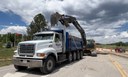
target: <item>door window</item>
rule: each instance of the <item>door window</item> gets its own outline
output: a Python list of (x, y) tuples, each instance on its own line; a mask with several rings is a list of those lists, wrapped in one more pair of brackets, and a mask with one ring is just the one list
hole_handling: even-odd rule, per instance
[(55, 42), (59, 42), (60, 41), (60, 37), (59, 34), (56, 34), (55, 37)]

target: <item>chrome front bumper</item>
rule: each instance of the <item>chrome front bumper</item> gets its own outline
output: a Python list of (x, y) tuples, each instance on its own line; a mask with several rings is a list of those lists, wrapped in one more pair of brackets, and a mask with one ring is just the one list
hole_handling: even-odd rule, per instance
[(43, 60), (34, 59), (30, 59), (18, 58), (13, 58), (13, 64), (16, 65), (22, 66), (33, 67), (43, 67)]

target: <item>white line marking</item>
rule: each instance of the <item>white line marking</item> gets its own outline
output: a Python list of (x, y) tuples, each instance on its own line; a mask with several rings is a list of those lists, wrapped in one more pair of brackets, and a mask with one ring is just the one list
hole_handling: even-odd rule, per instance
[(83, 77), (91, 77), (91, 76), (87, 74)]
[(43, 77), (48, 77), (50, 75), (43, 75), (45, 76), (40, 76)]
[(8, 73), (3, 76), (4, 77), (14, 77), (12, 75), (14, 74)]
[(1, 72), (11, 70), (15, 69), (13, 68), (10, 69), (10, 66), (8, 69), (4, 68), (5, 69), (0, 69)]
[(8, 73), (3, 76), (4, 77), (22, 77), (28, 75), (26, 73), (16, 72), (17, 73), (12, 74), (14, 73)]

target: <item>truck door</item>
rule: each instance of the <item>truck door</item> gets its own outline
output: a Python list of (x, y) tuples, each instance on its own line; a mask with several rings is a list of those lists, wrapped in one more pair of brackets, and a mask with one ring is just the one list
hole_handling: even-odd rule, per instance
[(60, 39), (62, 39), (59, 34), (55, 34), (54, 43), (54, 48), (55, 48), (57, 52), (62, 52), (62, 40)]

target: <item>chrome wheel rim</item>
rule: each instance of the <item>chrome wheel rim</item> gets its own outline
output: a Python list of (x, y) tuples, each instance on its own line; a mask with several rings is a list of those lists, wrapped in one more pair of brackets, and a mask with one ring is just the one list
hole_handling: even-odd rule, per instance
[(52, 70), (53, 66), (53, 61), (52, 60), (48, 60), (47, 64), (47, 68), (48, 70)]

